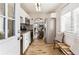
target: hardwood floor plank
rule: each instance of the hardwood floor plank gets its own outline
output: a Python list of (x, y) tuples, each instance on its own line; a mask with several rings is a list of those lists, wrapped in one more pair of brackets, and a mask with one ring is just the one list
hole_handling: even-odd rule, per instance
[(47, 44), (43, 41), (45, 40), (34, 40), (34, 42), (33, 42), (25, 53), (25, 55), (63, 55), (63, 53), (57, 49), (53, 49), (53, 44)]

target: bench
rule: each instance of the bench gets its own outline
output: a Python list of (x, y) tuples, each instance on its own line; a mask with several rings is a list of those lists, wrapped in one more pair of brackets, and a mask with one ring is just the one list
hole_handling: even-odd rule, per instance
[(64, 33), (60, 33), (62, 32), (58, 33), (57, 34), (57, 35), (54, 41), (54, 49), (56, 49), (56, 48), (60, 50), (66, 55), (74, 55), (74, 53), (70, 50), (70, 46), (66, 44), (65, 45), (64, 39), (64, 35), (65, 37)]
[(74, 55), (74, 53), (70, 50), (70, 46), (66, 45), (68, 44), (62, 43), (57, 41), (56, 44), (58, 49), (59, 49), (66, 55)]

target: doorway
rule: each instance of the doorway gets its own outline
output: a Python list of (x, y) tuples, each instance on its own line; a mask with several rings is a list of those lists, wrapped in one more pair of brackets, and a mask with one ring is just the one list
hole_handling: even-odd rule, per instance
[(33, 35), (34, 39), (39, 39), (37, 40), (43, 39), (45, 35), (44, 36), (45, 30), (45, 23), (41, 22), (37, 22), (39, 23), (35, 23), (33, 27), (33, 30), (34, 34)]

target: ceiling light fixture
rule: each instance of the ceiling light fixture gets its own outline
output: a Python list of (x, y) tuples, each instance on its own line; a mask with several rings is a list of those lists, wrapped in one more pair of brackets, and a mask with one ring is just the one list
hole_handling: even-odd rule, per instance
[(37, 11), (41, 11), (40, 4), (41, 3), (35, 3), (36, 12)]

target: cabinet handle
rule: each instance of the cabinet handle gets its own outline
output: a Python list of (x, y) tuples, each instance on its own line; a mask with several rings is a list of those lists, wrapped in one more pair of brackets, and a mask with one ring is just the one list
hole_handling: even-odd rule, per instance
[(23, 35), (21, 35), (18, 39), (18, 40), (22, 40), (23, 39)]
[(19, 37), (18, 40), (22, 40), (22, 37)]

